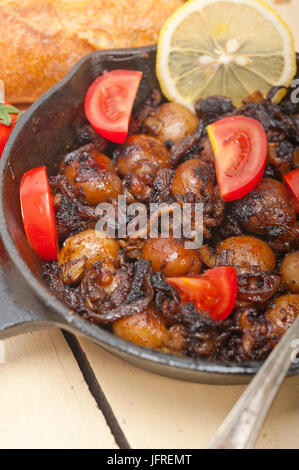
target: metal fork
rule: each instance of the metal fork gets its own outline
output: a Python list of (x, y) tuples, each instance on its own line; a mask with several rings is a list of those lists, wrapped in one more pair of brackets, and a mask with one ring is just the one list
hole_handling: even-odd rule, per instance
[[(286, 375), (292, 363), (296, 358), (295, 346), (299, 347), (299, 314), (295, 321), (273, 350), (259, 371), (236, 403), (211, 440), (208, 447), (210, 449), (252, 449), (256, 441), (264, 421)], [(294, 340), (298, 340), (295, 345)]]

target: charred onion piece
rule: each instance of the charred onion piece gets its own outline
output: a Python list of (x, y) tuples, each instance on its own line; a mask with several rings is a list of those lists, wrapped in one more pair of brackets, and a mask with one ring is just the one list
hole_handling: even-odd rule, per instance
[(82, 280), (87, 259), (86, 255), (84, 257), (66, 262), (61, 266), (60, 275), (61, 279), (64, 284), (75, 284)]
[(267, 302), (275, 293), (279, 287), (280, 281), (280, 277), (275, 274), (262, 272), (260, 273), (246, 273), (238, 275), (238, 287), (237, 302), (245, 303), (248, 305), (263, 304)]
[(129, 124), (129, 128), (128, 135), (131, 135), (141, 133), (143, 129), (144, 123), (147, 117), (154, 113), (157, 107), (160, 103), (162, 99), (162, 96), (159, 90), (154, 89), (150, 97), (146, 101), (144, 105), (139, 112), (135, 113), (132, 117)]
[(99, 324), (107, 324), (125, 317), (128, 317), (143, 312), (149, 305), (153, 299), (154, 295), (152, 276), (152, 270), (149, 262), (145, 260), (138, 260), (135, 264), (135, 270), (134, 277), (129, 294), (128, 294), (124, 303), (117, 307), (112, 309), (110, 305), (104, 303), (100, 308), (100, 313), (87, 313), (86, 317)]
[(202, 136), (204, 131), (204, 127), (201, 122), (198, 127), (194, 132), (194, 133), (181, 140), (177, 143), (172, 146), (170, 151), (171, 167), (174, 168), (177, 166), (181, 158), (197, 144), (200, 140)]
[(204, 119), (205, 123), (218, 117), (230, 113), (235, 109), (230, 98), (223, 96), (219, 96), (215, 95), (207, 98), (198, 100), (195, 104), (195, 110), (198, 117)]

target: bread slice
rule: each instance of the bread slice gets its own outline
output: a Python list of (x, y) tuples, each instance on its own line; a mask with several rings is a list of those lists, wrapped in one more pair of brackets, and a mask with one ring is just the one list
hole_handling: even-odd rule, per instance
[(159, 31), (166, 18), (178, 7), (182, 4), (183, 0), (0, 0), (0, 79), (4, 80), (6, 91), (6, 99), (13, 103), (31, 103), (66, 74), (81, 57), (96, 50), (111, 48), (142, 46), (156, 43)]

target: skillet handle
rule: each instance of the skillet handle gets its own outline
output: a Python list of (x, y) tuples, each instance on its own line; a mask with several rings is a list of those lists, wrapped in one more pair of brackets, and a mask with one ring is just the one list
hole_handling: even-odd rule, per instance
[(7, 254), (0, 238), (0, 340), (19, 334), (32, 331), (38, 329), (42, 329), (57, 326), (64, 327), (63, 320), (41, 303), (37, 297), (33, 293), (26, 282), (20, 274)]

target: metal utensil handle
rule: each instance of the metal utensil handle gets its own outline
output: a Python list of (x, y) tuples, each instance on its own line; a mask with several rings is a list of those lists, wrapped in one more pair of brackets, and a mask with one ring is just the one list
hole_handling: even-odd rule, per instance
[(292, 360), (292, 341), (299, 338), (299, 315), (295, 322), (282, 338), (267, 359), (259, 371), (248, 386), (224, 421), (209, 444), (208, 449), (252, 449), (271, 405), (290, 367)]

